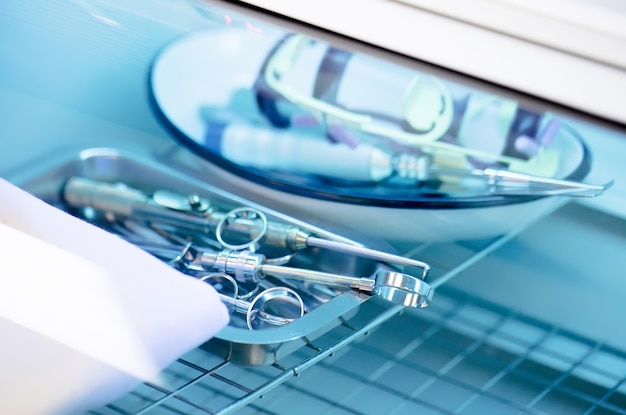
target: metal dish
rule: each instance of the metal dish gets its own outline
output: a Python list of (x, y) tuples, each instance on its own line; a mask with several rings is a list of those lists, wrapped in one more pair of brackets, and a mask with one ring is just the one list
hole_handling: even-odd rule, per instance
[[(97, 148), (68, 153), (29, 165), (29, 169), (22, 169), (22, 173), (7, 177), (15, 184), (53, 205), (63, 208), (60, 196), (60, 190), (67, 179), (74, 176), (115, 183), (121, 181), (147, 191), (169, 188), (181, 192), (200, 195), (221, 204), (236, 206), (244, 205), (257, 208), (270, 217), (293, 224), (328, 239), (352, 243), (356, 242), (324, 229), (291, 218), (229, 193), (219, 188), (172, 169), (165, 164), (143, 157), (134, 156), (114, 149)], [(226, 327), (213, 339), (203, 346), (221, 358), (243, 365), (267, 365), (303, 346), (355, 315), (362, 304), (373, 301), (382, 307), (373, 297), (348, 289), (337, 291), (333, 298), (311, 310), (302, 317), (286, 325), (265, 330), (251, 330), (233, 325)], [(351, 258), (331, 252), (314, 250), (306, 255), (305, 261), (313, 263), (322, 270), (330, 270), (351, 274), (370, 274), (386, 266), (371, 260), (360, 258)], [(375, 242), (368, 238), (367, 245), (388, 251), (390, 247), (381, 241)]]

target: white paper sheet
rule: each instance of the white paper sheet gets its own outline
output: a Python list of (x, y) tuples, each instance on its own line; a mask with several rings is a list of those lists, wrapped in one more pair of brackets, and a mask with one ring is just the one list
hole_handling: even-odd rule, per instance
[(228, 323), (228, 312), (211, 286), (177, 272), (150, 255), (112, 235), (47, 204), (0, 178), (0, 340), (0, 413), (27, 415), (80, 413), (108, 402), (144, 381), (154, 378), (158, 372), (182, 354), (208, 340)]

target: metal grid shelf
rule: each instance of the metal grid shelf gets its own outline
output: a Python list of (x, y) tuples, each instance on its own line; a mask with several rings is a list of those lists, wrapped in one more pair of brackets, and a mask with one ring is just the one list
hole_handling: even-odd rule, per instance
[[(200, 350), (193, 351), (163, 372), (162, 386), (146, 385), (98, 413), (103, 414), (202, 414), (209, 413), (276, 414), (477, 414), (626, 414), (626, 353), (514, 311), (446, 287), (438, 292), (438, 301), (426, 312), (380, 315), (387, 322), (372, 335), (364, 336), (378, 321), (357, 330), (345, 326), (323, 339), (329, 346), (322, 351), (309, 347), (295, 352), (289, 359), (292, 366), (245, 368), (223, 362)], [(302, 376), (295, 378), (305, 367), (310, 369)]]
[(386, 407), (373, 408), (358, 403), (362, 397), (345, 402), (351, 413), (424, 414), (626, 414), (626, 353), (518, 312), (445, 287), (438, 294), (438, 301), (428, 313), (405, 315), (392, 320), (374, 336), (352, 346), (343, 359), (330, 365), (322, 362), (320, 367), (349, 377), (364, 389), (376, 390), (379, 397), (387, 394)]
[(451, 288), (444, 283), (510, 239), (512, 234), (494, 240), (416, 247), (405, 254), (427, 260), (432, 266), (433, 285), (438, 286), (436, 301), (426, 310), (408, 311), (400, 307), (389, 307), (377, 301), (367, 301), (357, 315), (330, 332), (271, 366), (243, 367), (224, 361), (201, 349), (193, 350), (166, 369), (157, 381), (149, 383), (94, 413), (99, 415), (140, 414), (159, 415), (236, 414), (416, 414), (582, 414), (589, 415), (626, 414), (626, 352), (596, 342), (588, 338)]
[(242, 367), (220, 359), (201, 349), (196, 349), (179, 359), (162, 373), (160, 379), (152, 383), (146, 383), (136, 390), (95, 413), (104, 415), (113, 414), (217, 414), (232, 413), (249, 405), (262, 413), (266, 412), (254, 404), (258, 398), (343, 348), (398, 313), (399, 307), (382, 311), (379, 307), (378, 311), (369, 311), (378, 315), (364, 324), (359, 323), (359, 328), (353, 327), (349, 321), (301, 349), (296, 353), (271, 366), (253, 367)]

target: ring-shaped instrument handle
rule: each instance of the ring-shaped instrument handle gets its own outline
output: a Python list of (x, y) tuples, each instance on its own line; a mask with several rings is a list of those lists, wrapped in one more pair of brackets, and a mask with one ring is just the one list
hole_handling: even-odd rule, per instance
[[(211, 273), (201, 277), (200, 280), (206, 282), (210, 280), (224, 280), (231, 284), (232, 288), (232, 293), (231, 297), (234, 299), (238, 299), (239, 295), (239, 286), (236, 280), (231, 276), (225, 273)], [(214, 287), (216, 285), (210, 284)], [(217, 291), (220, 292), (220, 290)]]
[(167, 262), (168, 266), (179, 269), (187, 266), (187, 260), (188, 255), (195, 256), (195, 252), (193, 250), (192, 243), (188, 241), (185, 245), (176, 256)]
[(258, 314), (262, 314), (263, 321), (275, 325), (284, 325), (293, 321), (294, 319), (290, 317), (278, 316), (264, 312), (263, 309), (265, 305), (272, 301), (280, 298), (293, 299), (297, 301), (299, 309), (299, 317), (303, 316), (305, 312), (305, 306), (303, 300), (299, 294), (291, 288), (285, 287), (271, 287), (261, 292), (251, 301), (246, 314), (246, 322), (249, 329), (254, 330), (253, 324), (252, 323)]
[(428, 283), (421, 279), (404, 273), (393, 271), (379, 271), (376, 275), (372, 293), (392, 303), (407, 307), (418, 308), (424, 308), (428, 306), (432, 300), (434, 294), (434, 290)]
[[(226, 213), (222, 219), (218, 223), (215, 231), (217, 240), (225, 248), (237, 251), (246, 249), (252, 252), (256, 251), (259, 242), (267, 232), (268, 222), (266, 215), (257, 209), (246, 207), (242, 207), (233, 209)], [(229, 225), (238, 219), (245, 219), (249, 216), (260, 220), (262, 224), (262, 227), (259, 233), (248, 241), (241, 244), (233, 244), (225, 241), (223, 234), (228, 225)]]

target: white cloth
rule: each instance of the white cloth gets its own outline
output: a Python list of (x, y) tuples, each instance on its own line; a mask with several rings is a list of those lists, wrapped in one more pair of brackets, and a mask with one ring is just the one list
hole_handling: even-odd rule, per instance
[(143, 381), (154, 379), (159, 371), (186, 352), (211, 338), (228, 323), (228, 311), (210, 285), (181, 274), (129, 243), (51, 206), (0, 178), (0, 413), (22, 415), (73, 414), (102, 405), (127, 392)]

